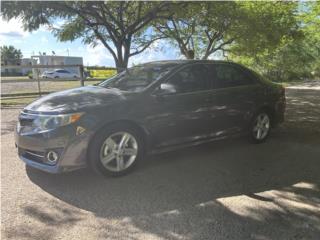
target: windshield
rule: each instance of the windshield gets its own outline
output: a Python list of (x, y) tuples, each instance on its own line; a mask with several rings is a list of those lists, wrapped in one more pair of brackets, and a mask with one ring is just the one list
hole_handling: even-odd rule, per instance
[(137, 66), (127, 69), (119, 74), (111, 78), (106, 80), (99, 84), (99, 86), (110, 88), (116, 88), (125, 91), (140, 92), (152, 83), (156, 81), (168, 73), (174, 68), (175, 64), (145, 64), (146, 65)]

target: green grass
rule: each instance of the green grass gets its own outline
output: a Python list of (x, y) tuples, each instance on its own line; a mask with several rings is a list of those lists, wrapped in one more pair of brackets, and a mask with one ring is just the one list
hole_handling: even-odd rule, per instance
[(1, 99), (1, 107), (5, 107), (20, 106), (24, 106), (30, 103), (35, 100), (39, 96), (31, 96), (29, 97), (18, 98), (6, 99)]
[(29, 80), (28, 76), (13, 76), (7, 77), (1, 76), (1, 80), (10, 80), (14, 81), (23, 80)]

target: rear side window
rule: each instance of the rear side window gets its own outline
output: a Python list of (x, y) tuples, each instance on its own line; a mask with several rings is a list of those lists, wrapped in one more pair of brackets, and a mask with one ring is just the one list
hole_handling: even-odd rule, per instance
[(64, 70), (58, 70), (55, 72), (62, 73), (70, 73), (68, 71)]
[(208, 90), (210, 87), (210, 83), (208, 79), (207, 73), (207, 69), (204, 65), (200, 64), (196, 65), (195, 65), (187, 67), (174, 74), (169, 80), (168, 83), (172, 84), (175, 88), (177, 93), (183, 93), (200, 91), (204, 90)]
[(235, 66), (228, 64), (218, 64), (214, 65), (214, 72), (215, 78), (214, 76), (215, 82), (215, 88), (226, 88), (254, 84), (254, 82), (252, 78), (239, 68)]

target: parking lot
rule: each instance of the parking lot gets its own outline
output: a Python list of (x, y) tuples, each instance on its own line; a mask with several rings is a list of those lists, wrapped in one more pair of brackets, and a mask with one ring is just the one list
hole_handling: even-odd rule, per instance
[(2, 239), (124, 239), (128, 240), (145, 239), (198, 239), (255, 239), (259, 240), (276, 239), (320, 239), (320, 81), (287, 88), (287, 103), (286, 122), (274, 130), (266, 143), (258, 145), (249, 144), (245, 138), (219, 141), (199, 146), (147, 157), (132, 174), (119, 178), (103, 178), (85, 170), (59, 175), (51, 175), (28, 168), (18, 159), (14, 144), (13, 130), (20, 107), (2, 109), (1, 186), (1, 224)]

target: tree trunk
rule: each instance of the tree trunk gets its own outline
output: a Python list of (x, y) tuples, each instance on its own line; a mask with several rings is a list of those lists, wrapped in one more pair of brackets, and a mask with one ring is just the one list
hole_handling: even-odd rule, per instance
[(129, 55), (128, 51), (122, 51), (122, 44), (119, 44), (117, 47), (117, 59), (115, 59), (115, 61), (118, 74), (126, 69), (127, 69)]
[(187, 49), (183, 51), (182, 54), (187, 58), (185, 59), (190, 59), (190, 60), (194, 59), (194, 50), (190, 49), (189, 50)]
[(207, 60), (209, 56), (210, 55), (206, 53), (201, 59), (203, 60)]
[(127, 67), (128, 63), (122, 60), (117, 59), (116, 61), (115, 59), (116, 65), (117, 73), (120, 73), (126, 69), (127, 69)]
[(189, 50), (188, 53), (188, 59), (192, 59), (191, 60), (195, 59), (195, 54), (193, 50)]

